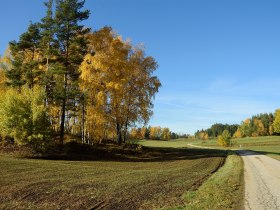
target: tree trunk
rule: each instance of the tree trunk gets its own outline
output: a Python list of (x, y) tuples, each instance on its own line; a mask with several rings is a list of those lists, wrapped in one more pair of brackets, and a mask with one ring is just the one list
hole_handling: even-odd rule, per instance
[(64, 136), (65, 119), (65, 115), (66, 101), (67, 100), (63, 99), (62, 106), (61, 122), (60, 127), (60, 144), (63, 144)]
[(122, 142), (122, 140), (121, 127), (119, 123), (117, 123), (117, 141), (119, 146)]
[(82, 133), (82, 142), (84, 145), (85, 141), (85, 105), (83, 102), (82, 109), (82, 129), (81, 127)]
[(64, 92), (62, 104), (61, 124), (60, 127), (60, 144), (63, 144), (65, 128), (65, 115), (66, 109), (67, 91), (67, 85), (68, 87), (67, 81), (69, 62), (68, 64), (69, 51), (68, 53), (69, 45), (69, 21), (67, 24), (67, 32), (66, 49), (65, 67), (64, 80)]
[(125, 126), (124, 137), (123, 136), (124, 140), (124, 143), (126, 143), (127, 136), (128, 122), (128, 116), (126, 122)]
[(66, 105), (66, 99), (67, 83), (67, 74), (65, 74), (64, 77), (64, 94), (62, 102), (61, 118), (60, 131), (60, 144), (63, 145), (64, 135), (65, 125), (65, 121)]

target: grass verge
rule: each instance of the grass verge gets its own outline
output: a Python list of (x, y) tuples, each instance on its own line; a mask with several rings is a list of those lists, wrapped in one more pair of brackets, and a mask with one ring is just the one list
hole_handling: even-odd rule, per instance
[(223, 167), (219, 169), (219, 171), (212, 175), (198, 190), (194, 191), (190, 191), (186, 192), (183, 196), (185, 202), (184, 206), (177, 207), (177, 209), (183, 209), (196, 210), (207, 209), (211, 210), (216, 209), (242, 209), (243, 203), (244, 190), (243, 175), (243, 162), (241, 157), (230, 151), (227, 159)]

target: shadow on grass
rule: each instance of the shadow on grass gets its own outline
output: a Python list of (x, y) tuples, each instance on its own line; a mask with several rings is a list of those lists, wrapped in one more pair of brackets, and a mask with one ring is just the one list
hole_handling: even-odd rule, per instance
[(260, 155), (278, 155), (280, 158), (280, 152), (275, 152), (263, 151), (259, 150), (257, 151), (249, 149), (245, 149), (241, 150), (236, 150), (237, 153), (241, 156), (250, 156), (255, 155), (253, 156)]
[(140, 146), (140, 150), (137, 146), (135, 147), (128, 147), (113, 145), (96, 145), (92, 146), (88, 145), (84, 145), (76, 143), (72, 143), (69, 145), (65, 145), (62, 152), (57, 152), (47, 153), (39, 156), (27, 157), (30, 158), (56, 160), (83, 161), (109, 161), (132, 162), (159, 162), (163, 161), (184, 160), (190, 160), (202, 158), (215, 157), (226, 157), (226, 151), (222, 150), (208, 149), (200, 149), (178, 148), (152, 148), (144, 147)]

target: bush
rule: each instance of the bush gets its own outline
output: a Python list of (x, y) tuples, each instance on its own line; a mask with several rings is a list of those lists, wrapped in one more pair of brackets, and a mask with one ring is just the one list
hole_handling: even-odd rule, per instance
[(227, 147), (231, 145), (231, 136), (228, 130), (224, 130), (221, 136), (220, 134), (218, 137), (218, 143), (220, 146)]
[(46, 110), (43, 103), (44, 99), (43, 91), (39, 88), (35, 88), (31, 90), (27, 88), (23, 88), (21, 92), (14, 90), (8, 90), (0, 100), (0, 134), (2, 138), (11, 138), (19, 145), (30, 145), (37, 150), (41, 150), (45, 147), (48, 142), (50, 138), (51, 132), (50, 125)]

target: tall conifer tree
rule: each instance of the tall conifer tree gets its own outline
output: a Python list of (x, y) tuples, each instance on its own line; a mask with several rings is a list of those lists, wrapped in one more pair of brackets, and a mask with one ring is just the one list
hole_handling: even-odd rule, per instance
[(42, 49), (42, 65), (44, 69), (45, 73), (43, 80), (43, 84), (45, 88), (46, 93), (45, 102), (45, 106), (47, 103), (49, 98), (52, 97), (53, 99), (53, 94), (55, 82), (54, 76), (55, 68), (50, 68), (55, 66), (56, 58), (55, 58), (58, 53), (58, 46), (56, 41), (55, 40), (55, 26), (53, 16), (53, 11), (54, 1), (52, 0), (48, 0), (50, 1), (44, 3), (47, 8), (46, 16), (45, 17), (41, 19), (40, 28), (41, 26), (41, 34), (42, 38), (41, 39), (40, 46)]
[(13, 68), (6, 72), (6, 75), (9, 80), (9, 84), (14, 87), (18, 87), (20, 89), (21, 85), (28, 84), (29, 88), (32, 89), (37, 80), (41, 77), (41, 72), (39, 68), (39, 45), (41, 37), (40, 36), (40, 32), (39, 23), (32, 24), (32, 22), (29, 26), (27, 31), (21, 35), (18, 42), (14, 41), (9, 43), (10, 48), (13, 59)]
[(78, 80), (79, 76), (78, 69), (81, 63), (86, 52), (86, 39), (84, 35), (90, 30), (84, 28), (84, 26), (79, 24), (81, 21), (86, 20), (89, 16), (90, 12), (87, 10), (82, 11), (85, 1), (73, 0), (57, 0), (56, 5), (56, 11), (54, 20), (56, 27), (56, 36), (59, 46), (59, 57), (62, 67), (64, 71), (63, 80), (63, 90), (61, 106), (60, 134), (60, 142), (63, 143), (65, 124), (66, 112), (70, 103), (75, 104), (75, 103), (70, 102), (74, 100), (77, 93), (78, 87)]

